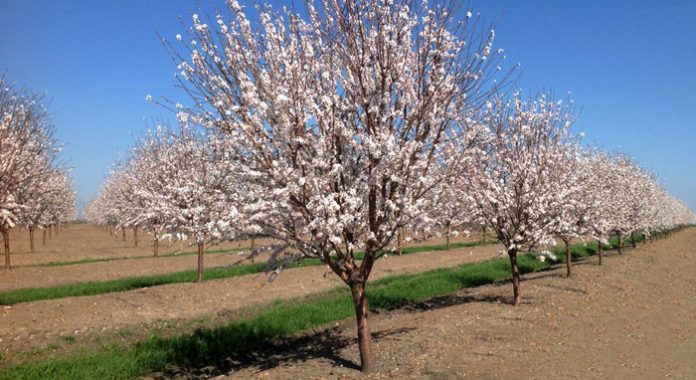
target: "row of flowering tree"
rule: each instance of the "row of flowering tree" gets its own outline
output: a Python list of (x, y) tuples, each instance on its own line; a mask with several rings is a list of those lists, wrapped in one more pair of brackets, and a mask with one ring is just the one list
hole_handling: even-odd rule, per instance
[(635, 234), (649, 236), (653, 233), (692, 223), (695, 215), (682, 202), (669, 195), (659, 184), (657, 180), (624, 155), (614, 155), (595, 149), (583, 148), (580, 144), (581, 135), (574, 135), (569, 130), (575, 119), (572, 107), (543, 94), (530, 100), (523, 100), (517, 93), (508, 98), (494, 97), (482, 111), (477, 123), (482, 123), (488, 132), (482, 144), (487, 153), (483, 165), (474, 166), (468, 178), (474, 183), (466, 195), (475, 205), (471, 216), (495, 232), (498, 238), (504, 245), (510, 259), (513, 277), (513, 304), (518, 304), (520, 299), (520, 274), (517, 264), (517, 253), (554, 246), (558, 238), (565, 246), (567, 277), (571, 274), (571, 241), (581, 236), (597, 238), (600, 261), (602, 244), (607, 244), (610, 235), (616, 235), (621, 249), (625, 235), (630, 235), (635, 247)]
[(124, 229), (130, 227), (146, 231), (152, 235), (154, 246), (154, 256), (158, 256), (160, 242), (163, 238), (172, 237), (185, 240), (190, 239), (196, 243), (198, 258), (198, 282), (202, 280), (204, 242), (210, 239), (219, 238), (233, 239), (236, 230), (232, 226), (237, 223), (236, 198), (242, 189), (236, 188), (231, 171), (234, 166), (230, 164), (224, 142), (187, 128), (175, 131), (163, 126), (148, 132), (134, 147), (125, 161), (117, 165), (104, 184), (100, 194), (95, 200), (86, 206), (86, 217), (90, 222)]
[(17, 226), (24, 226), (29, 230), (31, 252), (35, 251), (34, 233), (36, 229), (43, 229), (74, 219), (76, 194), (72, 191), (71, 183), (67, 170), (59, 166), (58, 155), (60, 150), (52, 136), (52, 126), (46, 109), (41, 102), (41, 97), (37, 94), (20, 89), (7, 82), (4, 77), (0, 77), (0, 231), (4, 241), (5, 269), (11, 269), (10, 250), (10, 231)]
[[(163, 233), (202, 238), (213, 235), (225, 238), (258, 233), (278, 241), (267, 248), (276, 273), (294, 259), (319, 258), (350, 288), (354, 305), (362, 370), (373, 368), (366, 285), (375, 263), (396, 247), (402, 228), (436, 229), (450, 237), (464, 224), (478, 224), (493, 232), (504, 245), (511, 262), (514, 305), (520, 301), (517, 253), (545, 247), (560, 239), (569, 247), (572, 240), (584, 234), (605, 242), (612, 234), (652, 233), (692, 222), (692, 211), (666, 193), (653, 178), (625, 157), (582, 147), (581, 137), (569, 131), (576, 118), (570, 102), (560, 102), (545, 94), (529, 99), (510, 91), (512, 70), (502, 70), (504, 51), (493, 47), (495, 32), (471, 11), (425, 2), (375, 0), (306, 2), (304, 13), (258, 6), (258, 22), (249, 20), (243, 6), (233, 0), (228, 3), (233, 20), (225, 20), (221, 14), (207, 22), (194, 13), (191, 28), (172, 45), (165, 41), (178, 65), (180, 82), (192, 97), (192, 107), (176, 106), (182, 132), (152, 131), (108, 179), (99, 198), (90, 206), (93, 221), (115, 225), (137, 225), (152, 232), (156, 242)], [(190, 126), (201, 127), (208, 132), (196, 138)]]

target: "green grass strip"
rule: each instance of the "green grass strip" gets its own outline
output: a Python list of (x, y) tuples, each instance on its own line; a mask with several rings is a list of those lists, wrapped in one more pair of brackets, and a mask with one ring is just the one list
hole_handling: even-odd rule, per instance
[[(84, 296), (126, 291), (142, 288), (177, 283), (188, 283), (197, 281), (197, 270), (187, 270), (173, 273), (151, 276), (129, 277), (120, 279), (103, 281), (61, 285), (49, 287), (37, 287), (0, 292), (0, 305), (11, 305), (19, 303), (79, 296)], [(265, 267), (265, 263), (250, 263), (233, 266), (205, 269), (203, 275), (205, 281), (239, 276), (249, 274), (262, 273)], [(439, 251), (446, 250), (446, 246), (423, 246), (419, 247), (403, 247), (403, 254), (409, 254), (427, 251)], [(306, 259), (292, 266), (296, 267), (315, 266), (322, 265), (320, 259)], [(450, 244), (450, 248), (470, 247), (483, 244), (478, 242)], [(357, 253), (355, 258), (361, 261), (365, 254)]]

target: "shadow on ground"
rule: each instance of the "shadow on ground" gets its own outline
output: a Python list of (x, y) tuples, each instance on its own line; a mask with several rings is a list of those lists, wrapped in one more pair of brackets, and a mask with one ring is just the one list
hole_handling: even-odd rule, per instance
[[(251, 368), (256, 372), (260, 372), (281, 366), (304, 362), (316, 359), (324, 359), (330, 362), (334, 367), (342, 367), (359, 370), (359, 365), (341, 356), (340, 351), (347, 347), (357, 345), (357, 338), (347, 338), (341, 332), (341, 327), (333, 327), (308, 335), (285, 339), (270, 343), (261, 345), (254, 349), (243, 353), (236, 353), (224, 359), (198, 367), (174, 367), (166, 371), (150, 374), (147, 378), (155, 380), (176, 378), (177, 379), (200, 379), (232, 373), (241, 370)], [(397, 328), (372, 333), (372, 339), (376, 342), (387, 337), (404, 333), (414, 329), (412, 328)]]

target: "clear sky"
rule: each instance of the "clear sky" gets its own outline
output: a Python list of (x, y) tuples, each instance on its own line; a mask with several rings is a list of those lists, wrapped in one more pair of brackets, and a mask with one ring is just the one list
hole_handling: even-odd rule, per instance
[[(613, 150), (621, 148), (648, 169), (657, 173), (668, 190), (696, 210), (696, 1), (638, 1), (472, 0), (472, 8), (496, 24), (497, 46), (506, 49), (509, 63), (521, 63), (523, 72), (518, 84), (524, 91), (551, 90), (561, 98), (569, 92), (582, 111), (575, 130), (585, 132), (587, 140)], [(172, 0), (111, 1), (79, 0), (0, 0), (0, 69), (10, 81), (47, 94), (58, 138), (64, 145), (64, 157), (72, 168), (75, 185), (83, 202), (95, 196), (109, 167), (128, 147), (152, 119), (172, 119), (170, 112), (145, 101), (146, 94), (164, 95), (184, 103), (189, 99), (175, 87), (175, 67), (155, 33), (171, 40), (183, 29), (178, 17), (183, 17), (188, 26), (192, 12), (210, 16), (224, 3), (213, 0), (190, 1)]]

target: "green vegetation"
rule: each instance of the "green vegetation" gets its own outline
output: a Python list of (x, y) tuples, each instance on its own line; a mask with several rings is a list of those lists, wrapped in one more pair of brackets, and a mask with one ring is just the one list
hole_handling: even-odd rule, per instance
[[(12, 290), (0, 293), (0, 305), (10, 305), (18, 303), (60, 298), (92, 295), (132, 290), (147, 287), (177, 283), (196, 282), (197, 278), (196, 269), (152, 276), (130, 277), (120, 279), (96, 282), (89, 282), (48, 287), (42, 287)], [(261, 273), (265, 267), (265, 263), (250, 263), (227, 267), (222, 267), (205, 269), (203, 277), (206, 281), (234, 277), (247, 274)], [(408, 254), (426, 251), (436, 251), (445, 250), (446, 246), (423, 246), (421, 247), (406, 247), (402, 250), (404, 254)], [(321, 264), (320, 259), (306, 259), (293, 265), (293, 267), (315, 266)], [(483, 244), (479, 242), (451, 244), (451, 248), (469, 247)], [(363, 254), (358, 253), (355, 257), (359, 260), (363, 259)]]

